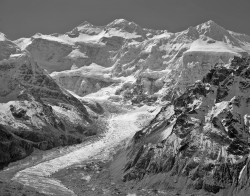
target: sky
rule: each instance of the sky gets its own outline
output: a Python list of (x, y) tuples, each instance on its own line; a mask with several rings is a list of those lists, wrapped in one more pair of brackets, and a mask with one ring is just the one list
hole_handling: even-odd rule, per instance
[(64, 33), (69, 31), (83, 22), (87, 21), (95, 25), (105, 25), (116, 19), (123, 18), (136, 23), (142, 27), (156, 29), (164, 29), (172, 32), (176, 32), (184, 30), (191, 26), (195, 26), (208, 20), (212, 20), (227, 29), (241, 33), (250, 34), (250, 0), (0, 0), (0, 32), (4, 33), (8, 38), (12, 40), (24, 37), (29, 37), (39, 32), (45, 34), (60, 33)]

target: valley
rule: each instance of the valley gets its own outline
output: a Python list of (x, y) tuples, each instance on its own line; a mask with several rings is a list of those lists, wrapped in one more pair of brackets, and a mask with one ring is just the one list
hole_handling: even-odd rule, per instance
[(45, 35), (38, 33), (30, 37), (10, 41), (4, 33), (0, 34), (0, 195), (15, 195), (39, 196), (50, 195), (61, 196), (114, 195), (135, 196), (176, 195), (199, 196), (203, 195), (212, 196), (244, 196), (249, 194), (250, 176), (250, 142), (250, 36), (230, 31), (211, 20), (179, 32), (173, 32), (143, 28), (137, 24), (123, 19), (117, 19), (104, 26), (98, 26), (85, 22), (66, 33)]

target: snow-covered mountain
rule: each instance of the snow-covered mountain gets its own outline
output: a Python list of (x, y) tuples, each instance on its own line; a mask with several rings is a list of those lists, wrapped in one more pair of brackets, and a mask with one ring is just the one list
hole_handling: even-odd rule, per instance
[[(14, 42), (23, 49), (27, 49), (31, 54), (39, 66), (47, 70), (51, 75), (60, 85), (73, 92), (81, 96), (87, 95), (98, 91), (104, 88), (105, 93), (113, 89), (108, 95), (115, 100), (120, 100), (129, 97), (129, 100), (136, 99), (134, 92), (140, 86), (143, 95), (151, 100), (161, 99), (165, 100), (173, 96), (173, 91), (177, 94), (182, 93), (186, 86), (201, 78), (216, 64), (227, 64), (233, 56), (244, 56), (250, 52), (250, 36), (236, 33), (227, 30), (212, 21), (209, 21), (195, 27), (190, 27), (186, 30), (181, 32), (173, 33), (163, 30), (153, 30), (142, 28), (133, 22), (130, 22), (123, 19), (118, 19), (105, 26), (95, 26), (87, 22), (82, 23), (71, 31), (64, 34), (57, 34), (47, 35), (37, 34), (29, 38), (21, 38)], [(103, 91), (97, 95), (103, 96)]]
[(44, 150), (63, 145), (67, 145), (81, 142), (84, 135), (89, 135), (94, 134), (97, 130), (94, 126), (90, 116), (85, 107), (80, 101), (58, 85), (42, 68), (40, 68), (27, 51), (22, 51), (17, 45), (6, 38), (4, 34), (0, 34), (0, 167), (11, 162), (25, 157), (31, 153), (36, 148)]
[[(92, 142), (87, 145), (83, 144), (79, 149), (49, 161), (54, 167), (46, 161), (20, 171), (13, 179), (40, 189), (57, 191), (58, 187), (62, 187), (70, 193), (74, 193), (56, 180), (51, 180), (46, 184), (52, 174), (82, 160), (94, 160), (95, 156), (103, 157), (99, 154), (104, 153), (106, 159), (119, 148), (119, 152), (111, 163), (111, 168), (115, 168), (115, 177), (122, 181), (133, 190), (147, 188), (168, 193), (173, 189), (173, 194), (218, 195), (249, 195), (250, 115), (250, 36), (229, 31), (212, 21), (207, 22), (180, 32), (172, 33), (165, 30), (153, 30), (143, 28), (133, 22), (119, 19), (104, 26), (97, 26), (84, 22), (69, 32), (62, 34), (43, 35), (38, 33), (30, 38), (23, 38), (13, 41), (8, 40), (4, 34), (0, 34), (0, 166), (24, 157), (31, 153), (34, 148), (43, 149), (80, 142), (80, 138), (96, 133), (99, 129), (99, 125), (95, 123), (94, 118), (98, 118), (98, 111), (103, 109), (101, 104), (113, 111), (111, 120), (107, 121), (109, 127), (105, 137)], [(122, 151), (119, 146), (123, 142), (130, 145)], [(41, 168), (50, 168), (50, 173), (45, 170), (40, 173)], [(117, 115), (123, 106), (124, 112), (121, 116)], [(135, 133), (132, 142), (127, 141)], [(100, 104), (93, 104), (96, 100)], [(82, 189), (77, 186), (77, 191)]]

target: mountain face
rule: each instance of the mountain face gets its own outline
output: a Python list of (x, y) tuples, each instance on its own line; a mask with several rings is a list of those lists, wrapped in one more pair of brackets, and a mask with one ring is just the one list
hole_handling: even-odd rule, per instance
[[(27, 49), (39, 66), (47, 70), (56, 81), (63, 87), (75, 93), (80, 96), (88, 95), (96, 92), (105, 87), (112, 87), (113, 91), (109, 93), (112, 100), (128, 100), (135, 99), (134, 103), (141, 101), (146, 97), (151, 100), (168, 100), (176, 95), (180, 95), (188, 85), (193, 84), (196, 80), (200, 80), (215, 64), (227, 64), (235, 56), (245, 56), (250, 50), (250, 37), (246, 35), (235, 33), (227, 30), (212, 21), (209, 21), (195, 27), (190, 27), (184, 31), (176, 33), (172, 33), (162, 30), (155, 30), (145, 29), (134, 23), (122, 19), (118, 19), (105, 26), (95, 26), (87, 22), (83, 23), (68, 33), (47, 35), (37, 34), (30, 38), (24, 38), (14, 41), (23, 49)], [(144, 98), (133, 93), (140, 87), (140, 93)], [(97, 75), (105, 75), (105, 77), (96, 76), (95, 71), (97, 66), (99, 67)]]
[(58, 85), (42, 68), (40, 68), (27, 51), (23, 51), (15, 44), (9, 40), (1, 33), (0, 44), (0, 133), (0, 167), (11, 162), (25, 157), (31, 153), (35, 148), (43, 150), (49, 149), (61, 145), (67, 145), (81, 142), (84, 135), (90, 135), (95, 133), (92, 120), (85, 107), (80, 101)]
[(194, 193), (201, 195), (208, 193), (219, 195), (249, 195), (250, 191), (248, 187), (249, 183), (250, 117), (250, 59), (235, 57), (228, 66), (218, 65), (213, 68), (203, 77), (202, 81), (198, 81), (187, 88), (183, 94), (174, 99), (165, 106), (161, 110), (148, 126), (135, 134), (132, 144), (127, 151), (127, 161), (123, 168), (124, 173), (123, 178), (124, 182), (133, 180), (137, 181), (140, 188), (144, 186), (159, 190), (176, 190), (178, 194), (187, 194)]

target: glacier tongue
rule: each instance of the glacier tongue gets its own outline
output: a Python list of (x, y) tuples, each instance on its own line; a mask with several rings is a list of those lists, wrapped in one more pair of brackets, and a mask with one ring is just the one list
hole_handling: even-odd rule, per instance
[[(130, 112), (123, 114), (113, 116), (108, 120), (109, 128), (101, 139), (93, 142), (84, 143), (74, 147), (72, 151), (51, 160), (42, 162), (34, 166), (20, 171), (14, 176), (13, 180), (17, 181), (25, 185), (33, 187), (40, 192), (51, 195), (63, 195), (61, 196), (75, 195), (72, 191), (68, 189), (62, 184), (59, 181), (48, 177), (57, 171), (73, 165), (82, 163), (84, 161), (88, 161), (96, 159), (100, 159), (105, 160), (110, 158), (110, 154), (116, 152), (118, 147), (124, 142), (128, 141), (132, 138), (135, 133), (141, 126), (141, 124), (148, 123), (159, 111), (157, 108), (152, 114), (148, 111), (154, 109), (154, 107), (142, 107)], [(142, 116), (148, 116), (145, 118)]]

